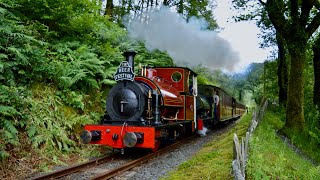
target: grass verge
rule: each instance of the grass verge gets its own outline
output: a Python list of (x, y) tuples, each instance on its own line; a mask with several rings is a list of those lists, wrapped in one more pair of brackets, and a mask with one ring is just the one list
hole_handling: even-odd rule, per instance
[(236, 133), (240, 137), (244, 136), (251, 120), (252, 114), (250, 113), (243, 116), (238, 124), (233, 128), (229, 130), (225, 133), (221, 135), (214, 137), (212, 141), (206, 145), (191, 159), (185, 162), (179, 166), (176, 170), (172, 172), (166, 177), (162, 178), (163, 179), (200, 179), (233, 179), (231, 172), (231, 164), (233, 157), (233, 134)]
[(267, 111), (262, 121), (259, 125), (250, 141), (250, 154), (248, 163), (247, 168), (247, 178), (250, 179), (320, 179), (320, 166), (316, 167), (306, 160), (302, 158), (298, 155), (290, 148), (276, 135), (275, 131), (281, 128), (284, 124), (279, 114), (269, 111)]

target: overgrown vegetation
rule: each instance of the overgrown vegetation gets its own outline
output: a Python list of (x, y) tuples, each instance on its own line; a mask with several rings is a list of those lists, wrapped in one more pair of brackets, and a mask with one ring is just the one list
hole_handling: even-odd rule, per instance
[[(286, 141), (281, 140), (279, 136), (277, 135), (277, 131), (282, 128), (285, 123), (284, 121), (283, 110), (273, 109), (273, 111), (267, 111), (263, 119), (256, 130), (250, 142), (250, 155), (247, 168), (247, 177), (250, 179), (320, 179), (320, 166), (316, 166), (312, 164), (308, 160), (304, 159), (296, 154), (293, 149), (288, 146), (288, 140)], [(302, 145), (298, 148), (302, 148), (303, 146), (308, 147), (309, 155), (313, 155), (314, 158), (319, 160), (319, 155), (320, 155), (317, 151), (318, 147), (314, 146), (315, 145), (311, 142), (300, 139), (298, 142), (295, 138), (296, 144)]]
[[(34, 169), (48, 170), (51, 164), (67, 161), (73, 161), (74, 156), (66, 158), (66, 154), (81, 154), (76, 158), (80, 158), (84, 155), (89, 156), (107, 150), (95, 148), (90, 151), (79, 144), (78, 133), (84, 124), (98, 123), (105, 110), (105, 99), (109, 88), (114, 85), (113, 74), (123, 57), (122, 52), (133, 47), (138, 53), (135, 63), (137, 67), (141, 64), (153, 66), (175, 66), (173, 60), (164, 52), (156, 51), (150, 52), (145, 48), (143, 43), (135, 42), (128, 38), (126, 31), (123, 27), (122, 16), (128, 13), (142, 17), (143, 13), (151, 8), (166, 5), (174, 9), (189, 21), (192, 16), (204, 18), (209, 21), (209, 29), (217, 28), (211, 9), (214, 5), (214, 1), (209, 0), (201, 1), (190, 0), (168, 1), (144, 1), (138, 5), (135, 1), (123, 1), (116, 5), (111, 1), (107, 1), (106, 7), (102, 7), (102, 1), (80, 0), (1, 0), (0, 5), (0, 155), (2, 178), (10, 177), (14, 178), (18, 176), (13, 173), (18, 167), (29, 167), (23, 163), (31, 163), (31, 169), (20, 170), (21, 174), (26, 174), (34, 171)], [(268, 97), (272, 102), (277, 102), (281, 90), (277, 89), (279, 80), (276, 69), (283, 71), (279, 66), (280, 56), (278, 60), (272, 60), (262, 64), (252, 64), (245, 74), (227, 75), (220, 71), (211, 71), (202, 66), (192, 67), (198, 74), (199, 83), (218, 85), (227, 90), (232, 96), (248, 105), (259, 103), (264, 96)], [(315, 76), (317, 59), (312, 58), (317, 51), (316, 40), (310, 40), (306, 50), (306, 56), (304, 72), (305, 81), (304, 88), (304, 112), (305, 126), (302, 133), (297, 134), (289, 131), (285, 132), (297, 146), (304, 150), (308, 155), (319, 162), (319, 156), (315, 153), (320, 144), (320, 115), (319, 110), (314, 101), (315, 94), (313, 92), (317, 80)], [(221, 162), (218, 158), (223, 157), (229, 158), (229, 154), (218, 152), (212, 154), (208, 152), (207, 156), (198, 158), (205, 160)], [(219, 178), (228, 174), (229, 164), (222, 167)], [(224, 141), (216, 143), (222, 147), (230, 148), (228, 144)], [(314, 17), (319, 18), (318, 7), (313, 9)], [(218, 148), (218, 146), (210, 144), (204, 151)], [(282, 113), (278, 115), (283, 118), (277, 123), (284, 122), (285, 117)], [(204, 178), (213, 176), (210, 172), (206, 172)], [(183, 168), (190, 169), (189, 165), (184, 164)], [(286, 56), (285, 64), (290, 58)], [(197, 167), (197, 162), (191, 162)], [(272, 37), (273, 33), (265, 37)]]
[(191, 159), (185, 162), (179, 166), (177, 170), (173, 171), (168, 177), (162, 179), (233, 179), (233, 178), (230, 172), (231, 164), (233, 157), (233, 137), (235, 132), (239, 137), (244, 136), (246, 132), (252, 117), (252, 113), (243, 115), (239, 121), (240, 121), (234, 128), (230, 129), (226, 132), (221, 135), (216, 136), (211, 142), (206, 145)]
[[(105, 99), (109, 88), (114, 85), (113, 74), (120, 62), (124, 59), (122, 55), (123, 51), (133, 48), (138, 52), (136, 59), (136, 67), (140, 63), (152, 66), (165, 66), (174, 65), (173, 61), (166, 53), (158, 51), (150, 52), (146, 50), (143, 43), (134, 42), (128, 38), (127, 33), (122, 24), (121, 19), (125, 13), (132, 13), (130, 7), (137, 7), (129, 5), (128, 10), (124, 9), (130, 2), (116, 6), (112, 15), (105, 12), (100, 1), (78, 0), (48, 0), (44, 1), (38, 0), (31, 1), (27, 0), (1, 0), (0, 5), (0, 159), (1, 163), (0, 178), (15, 178), (39, 170), (49, 170), (50, 165), (57, 163), (61, 164), (98, 154), (107, 149), (90, 146), (90, 152), (86, 147), (79, 144), (78, 134), (84, 124), (98, 123), (105, 110)], [(211, 10), (206, 10), (208, 2), (200, 3), (188, 2), (194, 5), (188, 8), (185, 17), (195, 16), (210, 19), (211, 29), (216, 27)], [(144, 7), (133, 12), (144, 11)], [(196, 8), (201, 6), (198, 13)], [(69, 157), (65, 155), (76, 154)]]
[[(319, 132), (320, 126), (319, 105), (320, 77), (318, 72), (320, 67), (319, 44), (320, 6), (320, 2), (311, 0), (299, 1), (269, 0), (263, 1), (233, 0), (234, 8), (239, 10), (239, 14), (237, 20), (253, 20), (262, 31), (263, 42), (261, 43), (261, 47), (278, 46), (276, 53), (278, 57), (271, 61), (265, 62), (265, 75), (259, 78), (260, 84), (265, 84), (265, 93), (259, 96), (264, 96), (283, 107), (286, 113), (281, 115), (285, 120), (285, 125), (280, 129), (281, 133), (288, 137), (295, 145), (310, 151), (314, 147), (319, 147), (320, 143)], [(303, 142), (311, 142), (308, 144)]]

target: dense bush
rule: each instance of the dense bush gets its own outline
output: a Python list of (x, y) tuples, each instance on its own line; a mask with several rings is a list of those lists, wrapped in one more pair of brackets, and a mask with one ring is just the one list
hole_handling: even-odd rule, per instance
[(136, 65), (139, 67), (139, 63), (159, 66), (168, 65), (174, 65), (172, 60), (167, 54), (158, 51), (152, 52), (147, 51), (143, 44), (129, 40), (125, 30), (109, 20), (107, 16), (101, 15), (99, 4), (86, 0), (49, 0), (43, 1), (37, 0), (33, 1), (25, 0), (5, 0), (0, 2), (0, 118), (0, 159), (10, 156), (13, 147), (22, 148), (20, 135), (28, 136), (22, 142), (42, 152), (54, 152), (54, 149), (65, 151), (73, 151), (77, 146), (79, 132), (85, 124), (98, 122), (105, 109), (106, 92), (114, 83), (113, 74), (120, 62), (124, 59), (122, 52), (132, 47), (138, 52)]
[[(36, 149), (48, 150), (56, 148), (62, 150), (68, 151), (74, 147), (78, 139), (76, 134), (84, 124), (97, 122), (104, 111), (103, 88), (114, 84), (113, 75), (114, 69), (122, 59), (121, 47), (126, 43), (126, 34), (124, 30), (98, 13), (91, 12), (98, 7), (90, 1), (44, 1), (11, 1), (5, 0), (0, 3), (0, 93), (0, 130), (1, 134), (0, 159), (10, 156), (10, 149), (20, 144), (19, 133), (27, 133), (28, 143)], [(95, 91), (91, 96), (86, 93)]]

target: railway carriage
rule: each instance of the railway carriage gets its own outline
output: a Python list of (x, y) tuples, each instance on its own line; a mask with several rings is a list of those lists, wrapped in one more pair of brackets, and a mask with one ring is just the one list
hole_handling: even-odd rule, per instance
[[(199, 94), (202, 94), (208, 102), (209, 104), (209, 112), (208, 110), (209, 117), (212, 117), (213, 122), (213, 124), (217, 124), (219, 122), (226, 122), (230, 120), (239, 118), (245, 111), (245, 106), (240, 103), (236, 101), (236, 99), (231, 96), (224, 90), (216, 86), (210, 85), (199, 85)], [(213, 104), (213, 97), (215, 92), (218, 92), (219, 99), (219, 103), (218, 103), (216, 119), (213, 118), (214, 117)]]
[[(80, 136), (81, 142), (86, 143), (105, 145), (118, 149), (123, 149), (127, 147), (147, 148), (156, 151), (161, 143), (171, 142), (179, 138), (183, 138), (203, 128), (203, 124), (207, 125), (211, 125), (215, 122), (222, 121), (235, 117), (244, 111), (236, 110), (242, 108), (236, 101), (223, 90), (214, 86), (202, 86), (198, 91), (197, 74), (188, 68), (182, 67), (146, 67), (141, 68), (138, 76), (134, 75), (134, 60), (135, 52), (130, 51), (125, 53), (126, 61), (122, 61), (114, 77), (117, 83), (110, 91), (107, 98), (106, 113), (103, 118), (101, 124), (95, 125), (86, 125)], [(214, 120), (212, 114), (212, 107), (211, 94), (216, 88), (221, 94), (219, 118)]]

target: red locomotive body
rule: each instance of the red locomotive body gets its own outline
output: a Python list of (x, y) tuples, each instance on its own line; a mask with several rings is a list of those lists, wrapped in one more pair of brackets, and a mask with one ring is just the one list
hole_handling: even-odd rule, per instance
[[(140, 75), (135, 77), (133, 68), (134, 66), (134, 52), (127, 52), (126, 61), (121, 63), (115, 75), (115, 79), (118, 83), (111, 89), (107, 98), (106, 114), (101, 125), (86, 125), (81, 135), (81, 139), (83, 143), (99, 144), (121, 149), (128, 147), (147, 148), (155, 150), (158, 148), (161, 142), (169, 141), (170, 142), (180, 137), (183, 137), (194, 132), (198, 127), (201, 131), (203, 126), (213, 124), (214, 120), (210, 113), (212, 113), (212, 103), (208, 95), (197, 95), (198, 90), (197, 83), (197, 74), (188, 68), (178, 67), (157, 67), (155, 68), (145, 67), (140, 70)], [(222, 105), (221, 109), (225, 108)]]

